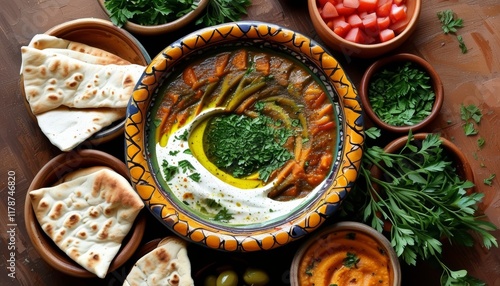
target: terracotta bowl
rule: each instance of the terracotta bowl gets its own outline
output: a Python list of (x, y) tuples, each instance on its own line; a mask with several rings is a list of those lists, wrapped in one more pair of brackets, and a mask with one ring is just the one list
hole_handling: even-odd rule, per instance
[[(360, 270), (358, 278), (371, 279), (365, 276), (370, 275), (374, 284), (396, 286), (401, 285), (401, 272), (399, 260), (388, 239), (382, 234), (364, 223), (346, 221), (337, 223), (327, 227), (314, 235), (301, 245), (294, 257), (290, 270), (290, 280), (292, 286), (307, 285), (327, 286), (332, 285), (347, 285), (353, 274)], [(360, 260), (356, 263), (348, 266), (342, 261), (351, 254)], [(369, 267), (380, 266), (377, 270)], [(310, 279), (317, 279), (313, 284)], [(300, 282), (306, 279), (310, 282)], [(333, 279), (345, 279), (339, 281)], [(387, 273), (382, 272), (385, 268)]]
[[(80, 168), (96, 166), (105, 166), (111, 168), (126, 178), (129, 178), (128, 170), (124, 163), (118, 159), (104, 152), (95, 150), (86, 149), (61, 154), (55, 157), (42, 167), (33, 180), (27, 192), (25, 202), (24, 213), (26, 228), (30, 239), (35, 249), (45, 262), (57, 270), (69, 275), (79, 277), (97, 277), (96, 275), (83, 268), (66, 255), (45, 233), (41, 227), (34, 213), (29, 194), (30, 191), (41, 188), (51, 186), (65, 175)], [(130, 231), (124, 239), (121, 248), (110, 265), (108, 272), (109, 273), (117, 269), (130, 259), (140, 244), (146, 225), (146, 219), (144, 213), (141, 211)]]
[[(329, 217), (333, 216), (355, 181), (362, 153), (363, 135), (363, 120), (357, 95), (354, 87), (338, 62), (321, 46), (304, 35), (273, 24), (253, 21), (241, 21), (205, 28), (194, 32), (172, 43), (153, 59), (135, 90), (127, 111), (126, 146), (127, 159), (133, 184), (152, 214), (169, 229), (188, 240), (209, 248), (233, 252), (247, 252), (273, 249), (303, 237), (317, 228)], [(283, 67), (295, 65), (293, 74), (309, 74), (307, 87), (318, 87), (310, 90), (321, 104), (329, 101), (331, 109), (322, 109), (326, 119), (332, 118), (328, 126), (336, 128), (328, 130), (323, 142), (328, 142), (330, 147), (320, 154), (332, 155), (330, 162), (325, 161), (325, 174), (302, 197), (290, 196), (287, 203), (270, 200), (266, 192), (280, 183), (259, 182), (258, 176), (239, 180), (231, 180), (224, 171), (220, 172), (214, 169), (207, 159), (201, 159), (205, 148), (196, 130), (204, 132), (204, 125), (196, 123), (217, 117), (219, 113), (236, 114), (236, 106), (259, 113), (252, 100), (279, 101), (286, 107), (269, 107), (296, 120), (300, 112), (290, 113), (295, 108), (304, 108), (305, 104), (289, 104), (295, 100), (303, 102), (305, 95), (299, 91), (293, 99), (286, 94), (294, 90), (284, 90), (288, 84), (282, 82), (277, 87), (274, 76), (263, 77), (259, 69), (246, 68), (247, 73), (241, 73), (241, 62), (247, 64), (247, 60), (241, 60), (247, 53), (248, 59), (282, 63)], [(191, 82), (192, 77), (186, 73), (194, 69), (199, 82), (191, 86), (196, 92), (180, 92), (180, 97), (170, 93), (169, 87), (172, 82)], [(239, 76), (255, 77), (261, 88), (265, 88), (258, 98), (254, 89), (243, 88), (249, 81), (240, 81), (239, 89), (225, 87)], [(196, 65), (208, 57), (218, 56), (222, 59), (229, 54), (231, 58), (220, 74), (213, 68), (213, 64)], [(200, 176), (198, 182), (191, 177), (183, 177), (186, 171), (178, 165), (177, 156), (184, 156)], [(171, 183), (164, 173), (170, 168), (164, 162), (166, 155), (173, 168), (178, 167), (175, 177), (176, 183)], [(183, 137), (173, 133), (187, 127), (192, 137), (187, 142), (181, 142)], [(180, 142), (179, 151), (165, 150), (178, 145), (167, 143), (164, 139)], [(215, 197), (219, 190), (228, 190), (232, 194)], [(247, 100), (249, 95), (256, 95), (245, 102), (250, 104), (232, 104), (241, 100)], [(272, 208), (254, 203), (257, 198)], [(289, 60), (271, 59), (271, 55), (282, 57)], [(273, 66), (276, 77), (281, 69)], [(222, 88), (228, 91), (228, 96), (223, 95)], [(295, 88), (302, 88), (299, 79)], [(238, 197), (233, 201), (220, 199)], [(265, 72), (265, 63), (259, 66)], [(297, 151), (305, 145), (297, 145)], [(253, 207), (261, 208), (255, 213)], [(235, 93), (242, 90), (248, 91), (243, 93)], [(274, 96), (279, 88), (279, 96)]]
[[(463, 152), (452, 142), (444, 137), (440, 137), (442, 144), (443, 148), (451, 161), (454, 162), (454, 165), (458, 174), (463, 180), (467, 180), (474, 183), (474, 174), (471, 166), (467, 158)], [(408, 136), (403, 136), (396, 139), (387, 144), (383, 149), (388, 153), (396, 153), (404, 147), (408, 140)], [(423, 140), (430, 133), (416, 133), (418, 134), (413, 134), (414, 140)], [(380, 170), (375, 166), (372, 170), (374, 176), (379, 177), (380, 175)], [(468, 192), (473, 192), (474, 187), (470, 189), (469, 188)]]
[[(178, 30), (194, 21), (206, 8), (210, 1), (211, 0), (199, 0), (197, 8), (185, 15), (181, 17), (174, 21), (164, 24), (147, 26), (138, 24), (130, 21), (126, 22), (123, 28), (135, 34), (146, 36), (152, 36), (166, 33)], [(105, 0), (98, 0), (99, 4), (100, 4), (102, 9), (109, 15), (109, 13), (105, 6)]]
[[(427, 61), (420, 57), (412, 54), (402, 53), (380, 59), (374, 62), (364, 73), (359, 86), (359, 93), (363, 106), (363, 110), (369, 119), (377, 126), (388, 131), (395, 133), (406, 133), (410, 130), (417, 131), (427, 126), (438, 116), (444, 100), (444, 91), (442, 82), (438, 73)], [(407, 125), (399, 126), (391, 125), (385, 122), (377, 116), (370, 103), (369, 86), (374, 74), (381, 71), (385, 68), (405, 63), (410, 62), (423, 71), (427, 73), (430, 78), (431, 83), (435, 96), (435, 100), (430, 113), (425, 119), (414, 125)]]
[[(115, 26), (109, 21), (101, 19), (91, 18), (83, 18), (62, 23), (49, 29), (46, 34), (64, 39), (82, 43), (108, 51), (132, 63), (146, 66), (151, 60), (149, 55), (141, 43), (132, 35), (126, 31)], [(92, 145), (97, 145), (111, 140), (123, 134), (125, 120), (119, 120), (104, 128), (85, 141)], [(25, 100), (26, 107), (34, 120), (36, 121), (35, 117), (31, 112), (28, 102)], [(25, 98), (23, 85), (21, 80), (21, 89), (23, 98)]]
[(310, 17), (316, 32), (326, 45), (333, 49), (343, 53), (346, 57), (371, 58), (385, 54), (401, 46), (411, 35), (417, 27), (417, 23), (420, 15), (422, 0), (418, 0), (406, 1), (407, 7), (407, 15), (408, 23), (404, 29), (400, 30), (396, 30), (397, 35), (392, 39), (382, 43), (364, 44), (356, 43), (347, 40), (334, 33), (332, 29), (325, 22), (321, 16), (317, 4), (317, 0), (307, 0)]

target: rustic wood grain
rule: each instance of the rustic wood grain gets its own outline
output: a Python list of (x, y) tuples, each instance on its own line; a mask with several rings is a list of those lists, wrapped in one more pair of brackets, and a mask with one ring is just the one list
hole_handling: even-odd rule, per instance
[[(498, 129), (500, 125), (500, 2), (496, 0), (424, 0), (422, 14), (416, 32), (398, 51), (411, 52), (422, 56), (434, 66), (442, 78), (445, 91), (445, 100), (441, 114), (426, 132), (438, 132), (454, 141), (464, 152), (472, 164), (478, 191), (486, 194), (481, 209), (496, 226), (500, 228), (500, 143)], [(19, 80), (20, 58), (20, 47), (27, 44), (32, 36), (65, 21), (84, 17), (107, 18), (97, 1), (79, 0), (49, 0), (33, 1), (29, 0), (13, 1), (1, 0), (0, 19), (0, 91), (2, 102), (0, 109), (2, 126), (0, 130), (0, 254), (0, 285), (33, 285), (42, 286), (73, 285), (121, 285), (133, 261), (102, 279), (83, 279), (70, 277), (56, 271), (43, 261), (33, 248), (25, 230), (23, 217), (24, 197), (33, 177), (44, 164), (59, 153), (58, 149), (52, 146), (29, 115), (20, 92)], [(245, 19), (275, 23), (307, 35), (321, 43), (310, 22), (305, 0), (254, 0)], [(470, 274), (493, 286), (500, 286), (500, 251), (497, 247), (489, 250), (478, 244), (471, 248), (445, 244), (444, 259), (448, 265), (455, 269), (467, 269)], [(242, 255), (243, 258), (274, 266), (273, 274), (287, 285), (288, 266), (298, 244), (294, 243), (268, 253)], [(16, 175), (15, 258), (15, 280), (8, 277), (9, 243), (7, 205), (7, 171), (14, 171)], [(483, 149), (477, 147), (477, 137), (466, 137), (463, 133), (459, 110), (461, 104), (476, 104), (485, 113), (478, 134), (487, 141)], [(466, 54), (461, 54), (455, 36), (442, 34), (436, 12), (452, 8), (464, 21), (465, 27), (459, 31), (470, 51)], [(403, 285), (438, 285), (439, 273), (431, 265), (420, 263), (415, 267), (404, 267)], [(138, 37), (153, 58), (166, 45), (198, 27), (191, 25), (181, 31), (154, 37)], [(339, 60), (355, 84), (359, 83), (363, 71), (373, 60), (354, 59), (332, 51)], [(155, 218), (149, 217), (144, 243), (154, 238), (170, 234)], [(123, 159), (123, 136), (111, 142), (100, 146), (89, 147), (106, 151)], [(213, 253), (193, 245), (196, 261), (210, 261)], [(483, 184), (483, 179), (492, 174), (498, 174), (491, 187)], [(494, 231), (495, 238), (500, 239), (500, 231)], [(387, 134), (387, 139), (393, 138), (392, 134)]]

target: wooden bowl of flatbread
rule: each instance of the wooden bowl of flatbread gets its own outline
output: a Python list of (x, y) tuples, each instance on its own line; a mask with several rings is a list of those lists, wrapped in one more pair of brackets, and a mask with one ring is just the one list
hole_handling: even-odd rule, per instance
[(123, 134), (124, 121), (127, 103), (133, 89), (144, 69), (151, 59), (142, 44), (128, 32), (115, 26), (109, 21), (101, 19), (83, 18), (59, 24), (42, 34), (35, 34), (28, 45), (21, 47), (22, 61), (20, 76), (21, 89), (28, 110), (51, 143), (63, 151), (68, 151), (85, 142), (91, 145), (97, 145), (111, 140)]
[(51, 160), (37, 173), (27, 192), (24, 211), (26, 228), (34, 248), (47, 263), (57, 270), (76, 277), (96, 277), (103, 278), (109, 273), (120, 267), (131, 258), (141, 242), (146, 225), (145, 217), (142, 211), (144, 204), (130, 185), (128, 172), (124, 163), (115, 157), (98, 150), (85, 149), (60, 154)]

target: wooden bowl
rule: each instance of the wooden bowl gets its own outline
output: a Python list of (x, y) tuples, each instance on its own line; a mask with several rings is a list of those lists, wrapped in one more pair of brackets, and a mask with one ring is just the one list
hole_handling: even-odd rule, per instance
[(317, 6), (317, 0), (308, 0), (308, 5), (309, 13), (311, 20), (316, 32), (326, 45), (333, 49), (343, 53), (346, 57), (371, 58), (385, 54), (395, 49), (404, 43), (416, 29), (421, 10), (422, 0), (417, 0), (407, 1), (407, 18), (409, 18), (408, 23), (402, 31), (396, 31), (397, 35), (391, 40), (381, 43), (365, 44), (355, 43), (347, 40), (334, 33), (332, 29), (325, 22), (321, 16)]
[[(369, 119), (377, 126), (390, 132), (397, 133), (406, 133), (410, 130), (416, 131), (423, 128), (429, 124), (438, 116), (444, 100), (444, 90), (442, 82), (438, 73), (427, 61), (420, 57), (412, 54), (402, 53), (380, 59), (374, 62), (364, 73), (359, 86), (359, 94), (363, 106), (363, 110)], [(435, 100), (430, 114), (424, 119), (418, 123), (413, 125), (407, 125), (399, 126), (391, 125), (385, 122), (377, 116), (370, 103), (369, 87), (372, 79), (375, 74), (387, 67), (405, 63), (406, 62), (410, 62), (425, 72), (430, 78), (431, 83), (435, 96)]]
[[(126, 22), (123, 28), (135, 34), (146, 36), (152, 36), (166, 33), (178, 30), (192, 22), (205, 10), (210, 1), (211, 0), (199, 0), (197, 8), (185, 15), (181, 17), (174, 21), (168, 23), (157, 25), (145, 26), (147, 25), (142, 25), (129, 21)], [(98, 0), (99, 4), (100, 4), (102, 9), (109, 15), (109, 13), (105, 6), (105, 0)]]
[[(290, 270), (290, 280), (292, 286), (311, 285), (300, 281), (317, 278), (315, 285), (319, 286), (338, 285), (348, 285), (352, 273), (359, 271), (358, 275), (365, 275), (361, 278), (372, 279), (373, 284), (396, 286), (401, 285), (401, 272), (399, 260), (389, 240), (381, 233), (363, 223), (346, 221), (329, 226), (313, 236), (300, 246), (293, 259)], [(343, 264), (343, 259), (350, 254), (347, 253), (352, 253), (361, 260), (350, 269)], [(382, 267), (376, 271), (368, 268), (376, 265)], [(342, 281), (330, 281), (334, 277), (346, 279)], [(345, 271), (336, 277), (335, 271)], [(332, 271), (326, 274), (322, 271)], [(385, 274), (382, 270), (389, 270)]]
[[(42, 229), (35, 215), (29, 194), (30, 191), (45, 187), (51, 186), (66, 174), (81, 168), (96, 166), (104, 166), (109, 167), (123, 176), (128, 179), (128, 170), (123, 162), (116, 158), (104, 152), (95, 150), (85, 149), (61, 154), (55, 157), (42, 167), (33, 180), (27, 192), (26, 197), (24, 211), (25, 223), (28, 234), (33, 246), (43, 260), (57, 270), (72, 276), (89, 278), (97, 276), (78, 264), (65, 254)], [(131, 258), (141, 242), (146, 225), (146, 219), (144, 213), (141, 211), (130, 231), (124, 239), (121, 247), (108, 269), (108, 274), (121, 266)]]

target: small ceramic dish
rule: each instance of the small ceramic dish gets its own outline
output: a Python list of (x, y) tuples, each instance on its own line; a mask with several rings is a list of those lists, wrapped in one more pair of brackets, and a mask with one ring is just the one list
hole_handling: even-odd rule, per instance
[[(183, 16), (174, 21), (168, 23), (148, 26), (139, 24), (129, 21), (126, 22), (123, 28), (135, 34), (146, 36), (152, 36), (166, 33), (178, 30), (185, 26), (189, 24), (199, 17), (201, 13), (205, 10), (210, 1), (211, 0), (197, 0), (197, 6), (194, 10)], [(100, 4), (102, 9), (109, 15), (109, 13), (105, 5), (105, 0), (98, 0), (99, 4)]]
[[(396, 133), (406, 133), (410, 130), (417, 131), (427, 126), (438, 116), (444, 100), (444, 90), (442, 82), (438, 73), (427, 61), (420, 57), (412, 54), (402, 53), (380, 59), (371, 64), (364, 73), (359, 86), (359, 93), (363, 106), (363, 110), (369, 119), (377, 126), (385, 130)], [(412, 67), (422, 71), (428, 76), (432, 92), (434, 93), (434, 102), (429, 114), (418, 123), (411, 125), (392, 125), (382, 120), (377, 114), (370, 102), (370, 85), (375, 75), (386, 69), (392, 70), (391, 68), (400, 67), (407, 63), (411, 63)]]
[(372, 58), (385, 54), (399, 47), (410, 37), (417, 27), (418, 20), (420, 16), (422, 1), (419, 0), (405, 1), (406, 8), (406, 25), (402, 28), (395, 29), (396, 35), (395, 37), (385, 42), (365, 44), (349, 41), (335, 33), (328, 25), (322, 17), (318, 8), (318, 0), (308, 0), (308, 7), (310, 17), (316, 32), (327, 46), (342, 53), (347, 57)]
[(308, 285), (324, 286), (335, 285), (349, 285), (354, 280), (359, 285), (373, 285), (396, 286), (401, 285), (401, 272), (399, 260), (389, 241), (384, 235), (367, 225), (357, 222), (340, 222), (327, 227), (319, 232), (302, 244), (293, 259), (290, 272), (291, 286)]
[[(83, 168), (97, 166), (104, 166), (112, 169), (126, 178), (129, 177), (127, 168), (123, 162), (116, 158), (104, 152), (95, 150), (86, 149), (61, 154), (55, 157), (46, 164), (41, 169), (34, 178), (27, 192), (24, 209), (25, 224), (28, 235), (35, 249), (44, 261), (57, 270), (72, 276), (89, 278), (97, 276), (81, 266), (64, 253), (44, 231), (41, 227), (35, 215), (32, 205), (29, 193), (33, 190), (51, 186), (59, 180), (65, 175), (73, 171)], [(109, 273), (117, 269), (129, 260), (140, 245), (146, 225), (146, 219), (142, 211), (135, 221), (131, 229), (123, 241), (119, 251), (113, 260), (108, 270)]]
[[(83, 18), (62, 23), (47, 30), (45, 34), (71, 41), (78, 42), (110, 52), (132, 63), (146, 66), (151, 60), (149, 55), (141, 43), (132, 35), (126, 31), (115, 26), (109, 21), (101, 19), (91, 18)], [(125, 120), (117, 120), (110, 125), (102, 129), (86, 140), (85, 143), (92, 145), (97, 145), (114, 139), (123, 134)], [(36, 123), (36, 118), (32, 113), (28, 103), (25, 99), (25, 105), (33, 119)], [(23, 98), (27, 98), (25, 97), (22, 73), (20, 82)]]
[[(127, 111), (126, 152), (133, 184), (153, 215), (172, 231), (190, 241), (214, 249), (245, 252), (273, 249), (303, 237), (313, 231), (334, 214), (356, 180), (364, 142), (362, 113), (355, 88), (339, 64), (325, 49), (304, 35), (273, 24), (250, 21), (242, 21), (201, 29), (174, 42), (153, 59), (135, 90)], [(286, 184), (277, 179), (271, 183), (260, 177), (261, 168), (250, 176), (236, 178), (227, 170), (219, 169), (205, 154), (213, 151), (200, 140), (210, 131), (207, 120), (225, 120), (223, 115), (244, 115), (243, 122), (252, 116), (279, 117), (270, 127), (282, 122), (284, 126), (274, 129), (298, 128), (292, 135), (295, 148), (291, 148), (299, 162), (309, 154), (319, 154), (310, 163), (294, 167), (296, 174), (302, 173), (304, 179), (300, 186), (301, 196), (293, 188), (301, 181), (290, 178), (293, 162), (289, 161), (289, 168), (272, 170), (290, 179)], [(301, 151), (312, 142), (323, 142), (324, 152)], [(274, 190), (288, 190), (278, 194), (284, 201), (278, 201), (268, 196)], [(236, 150), (245, 151), (246, 147), (238, 145), (229, 154)], [(232, 139), (232, 134), (213, 138)], [(306, 166), (311, 172), (302, 172), (300, 166)], [(312, 119), (313, 114), (321, 114), (321, 118)], [(306, 174), (318, 174), (315, 180)], [(222, 68), (213, 69), (214, 63)], [(304, 112), (298, 112), (297, 108), (304, 108)], [(289, 73), (281, 73), (285, 69), (289, 69)]]

